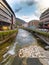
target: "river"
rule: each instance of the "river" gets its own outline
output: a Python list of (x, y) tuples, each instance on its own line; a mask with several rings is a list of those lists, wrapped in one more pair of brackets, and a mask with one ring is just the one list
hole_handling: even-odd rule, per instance
[(16, 39), (19, 45), (20, 44), (21, 46), (25, 46), (36, 42), (36, 41), (33, 35), (27, 31), (21, 29), (20, 28), (17, 36)]
[[(5, 52), (2, 56), (3, 59), (1, 63), (3, 65), (22, 65), (22, 61), (22, 60), (23, 59), (19, 58), (18, 53), (19, 50), (25, 47), (27, 47), (31, 45), (33, 45), (37, 43), (37, 41), (34, 37), (34, 35), (33, 35), (29, 32), (22, 29), (19, 29), (18, 32), (17, 36), (15, 36), (17, 37), (12, 39), (12, 40), (10, 45), (7, 44), (7, 42), (5, 47), (7, 51), (6, 50), (6, 54)], [(38, 63), (38, 65), (42, 65), (38, 58), (33, 58), (35, 59), (31, 58), (33, 59), (29, 58), (28, 59), (27, 63), (28, 64), (23, 64), (24, 65), (31, 65), (29, 64), (28, 63), (29, 62), (31, 62), (31, 63), (35, 65)], [(32, 60), (34, 62), (32, 63)], [(13, 41), (14, 39), (14, 42), (12, 42)], [(3, 47), (2, 50), (3, 52)], [(8, 41), (8, 43), (9, 43), (9, 42)], [(24, 61), (25, 61), (25, 60), (24, 59)], [(35, 62), (36, 62), (36, 63), (35, 64)]]

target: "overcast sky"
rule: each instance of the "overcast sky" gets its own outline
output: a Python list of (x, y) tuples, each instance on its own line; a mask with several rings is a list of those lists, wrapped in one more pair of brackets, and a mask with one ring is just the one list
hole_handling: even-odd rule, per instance
[(9, 4), (15, 13), (16, 17), (17, 17), (24, 20), (24, 21), (29, 22), (30, 20), (34, 20), (35, 19), (39, 20), (39, 18), (42, 12), (48, 8), (49, 8), (49, 0), (6, 0)]

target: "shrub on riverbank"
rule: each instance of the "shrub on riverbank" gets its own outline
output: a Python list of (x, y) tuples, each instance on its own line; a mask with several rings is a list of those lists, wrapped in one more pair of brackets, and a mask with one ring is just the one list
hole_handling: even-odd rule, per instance
[(37, 30), (35, 30), (28, 28), (22, 28), (24, 29), (30, 31), (28, 32), (33, 32), (38, 34), (41, 35), (46, 36), (44, 37), (49, 37), (49, 32), (45, 32)]
[(34, 30), (32, 30), (36, 33), (47, 37), (49, 37), (49, 32), (44, 32), (40, 31), (36, 30), (38, 31)]
[(17, 35), (18, 31), (16, 28), (16, 30), (12, 30), (6, 31), (0, 31), (0, 41), (1, 41), (10, 36), (14, 34), (15, 32)]

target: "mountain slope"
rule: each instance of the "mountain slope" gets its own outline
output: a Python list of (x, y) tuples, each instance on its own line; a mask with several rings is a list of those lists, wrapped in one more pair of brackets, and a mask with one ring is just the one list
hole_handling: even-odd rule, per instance
[(16, 25), (20, 25), (21, 27), (21, 25), (27, 23), (25, 21), (18, 18), (16, 18)]

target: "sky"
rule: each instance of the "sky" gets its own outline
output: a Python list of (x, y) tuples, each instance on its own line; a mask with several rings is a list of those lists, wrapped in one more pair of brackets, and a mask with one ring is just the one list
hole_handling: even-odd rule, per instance
[(15, 13), (16, 17), (21, 19), (27, 22), (31, 21), (32, 20), (39, 20), (39, 18), (42, 12), (44, 12), (48, 7), (49, 9), (49, 0), (6, 0), (11, 7)]

